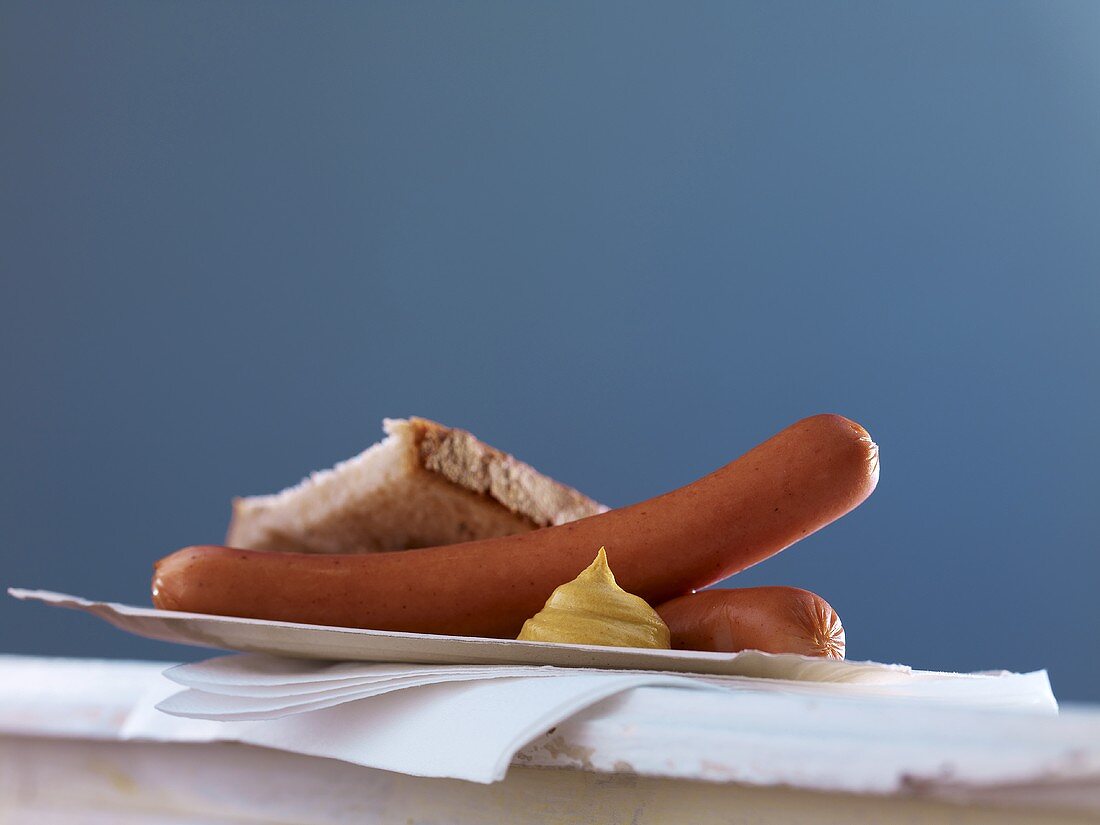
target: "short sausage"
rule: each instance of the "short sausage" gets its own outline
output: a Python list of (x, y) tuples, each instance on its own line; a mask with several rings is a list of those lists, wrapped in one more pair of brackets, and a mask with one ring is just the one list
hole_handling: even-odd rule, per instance
[(789, 653), (840, 659), (844, 659), (845, 635), (839, 616), (825, 600), (811, 592), (794, 587), (758, 587), (739, 589), (711, 589), (680, 597), (660, 605), (657, 611), (670, 630), (673, 649), (733, 652), (752, 649), (772, 653)]

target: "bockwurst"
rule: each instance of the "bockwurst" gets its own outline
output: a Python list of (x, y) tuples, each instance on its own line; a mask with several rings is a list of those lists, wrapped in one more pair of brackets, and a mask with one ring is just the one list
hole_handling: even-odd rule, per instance
[(316, 624), (416, 632), (513, 638), (527, 618), (539, 610), (552, 591), (587, 567), (602, 544), (621, 587), (655, 605), (719, 581), (765, 559), (849, 512), (871, 494), (879, 477), (878, 449), (862, 426), (838, 415), (817, 415), (795, 423), (727, 465), (686, 486), (634, 505), (526, 534), (423, 549), (349, 556), (266, 552), (211, 546), (186, 547), (157, 562), (153, 580), (153, 604), (165, 609)]

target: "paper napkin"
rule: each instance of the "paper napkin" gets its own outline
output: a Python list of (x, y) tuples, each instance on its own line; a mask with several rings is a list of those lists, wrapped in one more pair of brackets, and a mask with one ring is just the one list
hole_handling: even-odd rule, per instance
[(707, 690), (728, 693), (730, 703), (738, 702), (737, 694), (786, 693), (887, 699), (917, 705), (933, 704), (1053, 712), (1056, 706), (1045, 674), (924, 674), (903, 684), (834, 684), (740, 677), (702, 677), (646, 671), (608, 671), (538, 666), (420, 665), (310, 661), (259, 654), (239, 654), (168, 668), (162, 681), (130, 715), (123, 734), (129, 738), (183, 741), (237, 741), (417, 775), (491, 782), (502, 778), (515, 753), (532, 739), (598, 701), (647, 685), (667, 690), (671, 703), (682, 690)]
[(165, 680), (130, 716), (122, 734), (127, 738), (200, 742), (236, 741), (420, 776), (455, 778), (484, 783), (501, 780), (515, 752), (528, 742), (575, 713), (607, 697), (644, 685), (684, 689), (716, 689), (709, 685), (683, 677), (658, 674), (581, 674), (550, 677), (483, 678), (471, 681), (452, 681), (401, 689), (268, 721), (213, 721), (173, 717), (154, 708), (179, 686)]

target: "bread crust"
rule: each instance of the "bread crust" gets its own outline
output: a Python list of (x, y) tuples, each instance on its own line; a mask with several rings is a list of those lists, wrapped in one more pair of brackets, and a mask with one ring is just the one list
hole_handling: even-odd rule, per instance
[(573, 488), (549, 478), (522, 461), (479, 440), (468, 431), (448, 427), (424, 418), (414, 417), (407, 421), (413, 429), (421, 466), (472, 492), (489, 496), (512, 512), (525, 518), (537, 528), (565, 523), (606, 511), (606, 507)]

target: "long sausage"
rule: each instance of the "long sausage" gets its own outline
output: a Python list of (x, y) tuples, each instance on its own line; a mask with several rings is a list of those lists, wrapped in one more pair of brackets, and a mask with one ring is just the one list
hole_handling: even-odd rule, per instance
[(878, 448), (861, 426), (838, 415), (817, 415), (795, 423), (731, 463), (689, 485), (643, 502), (573, 522), (519, 535), (423, 549), (350, 556), (263, 552), (208, 546), (185, 548), (157, 562), (153, 582), (153, 604), (166, 609), (337, 626), (495, 637), (515, 637), (524, 620), (539, 610), (553, 590), (589, 565), (602, 544), (621, 587), (655, 605), (728, 577), (765, 559), (849, 512), (873, 491), (879, 476)]
[(751, 649), (774, 653), (787, 653), (844, 659), (845, 635), (839, 616), (826, 601), (812, 592), (792, 587), (757, 587), (740, 589), (713, 589), (683, 596), (660, 605), (656, 610), (669, 628), (673, 649), (733, 652)]

